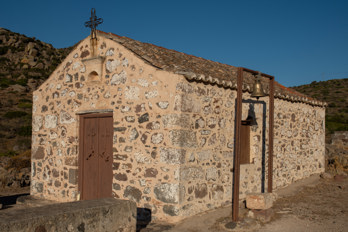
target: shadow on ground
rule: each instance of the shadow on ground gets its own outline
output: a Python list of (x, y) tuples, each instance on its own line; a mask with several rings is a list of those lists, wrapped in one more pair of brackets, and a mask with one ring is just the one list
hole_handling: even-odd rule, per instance
[(4, 205), (1, 207), (4, 209), (14, 207), (12, 206), (16, 204), (18, 198), (20, 197), (29, 195), (29, 193), (23, 193), (25, 194), (20, 194), (5, 196), (1, 196), (0, 199), (0, 204)]

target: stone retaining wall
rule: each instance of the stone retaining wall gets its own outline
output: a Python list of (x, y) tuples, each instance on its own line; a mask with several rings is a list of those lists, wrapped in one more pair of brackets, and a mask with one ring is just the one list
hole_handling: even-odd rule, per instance
[(130, 201), (119, 200), (108, 198), (110, 199), (104, 199), (55, 204), (38, 207), (27, 208), (18, 210), (14, 210), (4, 213), (0, 212), (0, 231), (13, 232), (29, 232), (36, 231), (45, 232), (54, 231), (59, 232), (76, 231), (93, 232), (98, 231), (109, 232), (132, 232), (136, 231), (136, 213), (137, 211), (135, 203)]
[(331, 136), (331, 140), (329, 144), (326, 144), (326, 159), (327, 169), (328, 171), (336, 173), (341, 174), (344, 172), (348, 173), (348, 131), (335, 131)]

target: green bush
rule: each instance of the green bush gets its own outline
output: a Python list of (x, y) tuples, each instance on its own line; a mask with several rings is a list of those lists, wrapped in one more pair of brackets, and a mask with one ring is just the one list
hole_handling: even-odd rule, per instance
[(329, 107), (333, 108), (337, 106), (336, 105), (335, 103), (329, 103), (328, 106)]
[(19, 102), (24, 103), (31, 103), (33, 102), (29, 99), (21, 98), (23, 99), (19, 99)]
[(19, 129), (18, 134), (18, 135), (23, 136), (31, 136), (32, 132), (32, 127), (30, 126), (23, 126)]
[(17, 84), (24, 86), (27, 86), (27, 80), (25, 79), (19, 79), (21, 80), (17, 80), (16, 83)]
[(32, 103), (26, 103), (22, 102), (18, 104), (18, 107), (21, 108), (32, 108)]
[(6, 112), (4, 116), (4, 117), (9, 119), (22, 117), (28, 115), (28, 113), (21, 111), (8, 111), (10, 112)]
[(1, 88), (6, 88), (10, 86), (11, 85), (15, 84), (16, 83), (12, 80), (5, 78), (0, 78), (0, 84)]
[(2, 55), (6, 54), (9, 48), (10, 47), (5, 46), (4, 47), (0, 47), (0, 55)]
[(15, 156), (18, 154), (14, 151), (10, 150), (10, 151), (0, 153), (0, 156)]
[(325, 89), (321, 90), (321, 93), (324, 95), (328, 95), (329, 94), (329, 90), (328, 89)]
[(337, 122), (330, 121), (326, 121), (326, 127), (327, 131), (331, 134), (332, 133), (335, 131), (348, 131), (348, 124), (341, 123)]
[(10, 62), (10, 59), (9, 59), (5, 57), (0, 57), (0, 65), (1, 63), (5, 64), (5, 62)]

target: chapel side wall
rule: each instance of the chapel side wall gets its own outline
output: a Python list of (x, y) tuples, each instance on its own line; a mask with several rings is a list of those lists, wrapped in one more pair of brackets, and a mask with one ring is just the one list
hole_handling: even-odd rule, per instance
[(288, 185), (298, 180), (308, 177), (313, 174), (325, 172), (325, 108), (302, 103), (295, 103), (278, 99), (275, 99), (274, 130), (274, 153), (273, 176), (273, 183), (274, 189)]
[[(172, 137), (172, 144), (182, 148), (186, 154), (186, 161), (180, 166), (180, 186), (183, 190), (180, 195), (181, 203), (173, 206), (173, 213), (182, 216), (190, 216), (201, 212), (228, 204), (232, 202), (233, 167), (234, 155), (236, 90), (226, 89), (215, 85), (211, 85), (183, 80), (176, 85), (177, 91), (175, 105), (175, 110), (181, 113), (181, 117), (187, 120), (182, 120), (185, 130), (173, 130), (169, 132), (176, 135)], [(242, 118), (244, 120), (250, 116), (254, 117), (256, 124), (250, 127), (250, 163), (241, 165), (240, 170), (240, 199), (245, 198), (246, 194), (252, 192), (261, 192), (262, 171), (266, 172), (262, 167), (262, 141), (268, 138), (266, 121), (268, 120), (267, 113), (268, 100), (264, 97), (258, 101), (251, 99), (250, 94), (243, 93)], [(264, 149), (264, 153), (268, 152)]]
[(177, 122), (183, 125), (183, 129), (176, 129), (174, 126), (169, 132), (170, 138), (173, 145), (184, 150), (186, 157), (180, 168), (180, 187), (182, 188), (179, 205), (173, 205), (173, 214), (182, 216), (183, 217), (193, 215), (206, 210), (218, 207), (231, 201), (232, 195), (232, 174), (234, 150), (235, 100), (237, 91), (212, 85), (194, 82), (190, 82), (183, 78), (176, 85), (175, 107), (174, 109), (179, 118), (183, 119)]

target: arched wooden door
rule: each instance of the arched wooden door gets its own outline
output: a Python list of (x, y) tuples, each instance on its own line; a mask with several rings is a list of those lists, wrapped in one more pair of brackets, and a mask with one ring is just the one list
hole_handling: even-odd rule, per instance
[(80, 145), (79, 153), (79, 189), (82, 200), (95, 199), (108, 197), (112, 197), (112, 168), (113, 156), (112, 152), (113, 132), (113, 122), (112, 113), (102, 113), (98, 114), (86, 114), (80, 116), (80, 130), (79, 147)]

